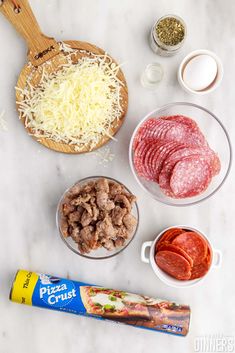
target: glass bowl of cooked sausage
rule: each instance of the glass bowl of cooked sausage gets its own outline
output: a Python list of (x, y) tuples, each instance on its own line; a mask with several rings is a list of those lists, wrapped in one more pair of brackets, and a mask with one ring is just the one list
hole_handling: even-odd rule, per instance
[(128, 189), (128, 188), (118, 181), (109, 177), (97, 176), (83, 178), (77, 182), (71, 187), (65, 191), (60, 200), (57, 208), (56, 221), (61, 238), (70, 250), (81, 256), (91, 259), (104, 259), (112, 257), (124, 250), (132, 241), (138, 229), (139, 217), (139, 213), (136, 198)]

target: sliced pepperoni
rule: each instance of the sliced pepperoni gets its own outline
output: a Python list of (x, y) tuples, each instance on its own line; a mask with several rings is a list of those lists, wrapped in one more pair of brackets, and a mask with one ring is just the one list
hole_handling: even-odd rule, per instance
[(203, 261), (206, 257), (208, 249), (207, 242), (198, 234), (194, 232), (186, 232), (184, 233), (179, 235), (173, 240), (172, 244), (177, 246), (181, 248), (192, 258), (194, 265), (198, 265), (203, 262)]
[(182, 280), (186, 280), (190, 279), (191, 275), (191, 267), (188, 261), (181, 255), (171, 251), (165, 250), (158, 252), (155, 257), (156, 264), (165, 272), (169, 274), (171, 276), (177, 279)]
[(185, 258), (189, 263), (192, 268), (193, 266), (193, 261), (191, 257), (181, 248), (175, 245), (171, 244), (162, 243), (159, 247), (159, 251), (161, 251), (165, 250), (173, 252), (179, 254)]
[(192, 270), (190, 280), (191, 280), (203, 277), (208, 271), (209, 270), (209, 266), (206, 260), (203, 261), (203, 262), (193, 267)]
[(191, 277), (190, 278), (191, 280), (204, 277), (207, 272), (209, 271), (210, 265), (210, 264), (206, 257), (201, 263), (192, 267)]
[(170, 178), (170, 188), (175, 196), (178, 198), (183, 198), (195, 196), (200, 194), (206, 190), (210, 183), (212, 178), (210, 167), (205, 160), (200, 158), (200, 155), (195, 155), (193, 156), (185, 157), (175, 165)]
[(209, 245), (208, 243), (207, 245), (207, 254), (206, 258), (207, 262), (209, 265), (210, 268), (212, 261), (212, 250), (210, 246)]
[(156, 244), (156, 251), (158, 251), (161, 245), (161, 244), (166, 243), (164, 244), (169, 244), (179, 235), (185, 232), (183, 229), (179, 228), (173, 228), (168, 230), (164, 233)]
[(200, 264), (193, 266), (191, 276), (191, 280), (203, 277), (209, 270), (211, 265), (212, 259), (211, 250), (208, 245), (207, 255), (205, 259)]

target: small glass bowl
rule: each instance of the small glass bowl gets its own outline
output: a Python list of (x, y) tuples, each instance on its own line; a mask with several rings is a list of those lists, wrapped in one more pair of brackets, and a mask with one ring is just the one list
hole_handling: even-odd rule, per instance
[[(157, 20), (154, 24), (151, 30), (150, 35), (150, 45), (153, 51), (157, 54), (161, 56), (170, 56), (174, 55), (179, 52), (183, 45), (186, 39), (187, 35), (187, 28), (186, 24), (181, 17), (174, 15), (170, 14), (162, 17)], [(163, 20), (167, 18), (172, 18), (178, 21), (183, 25), (184, 29), (184, 36), (183, 38), (178, 44), (170, 46), (165, 44), (161, 42), (157, 35), (156, 30), (157, 25)]]
[(161, 81), (162, 81), (164, 75), (162, 65), (158, 63), (150, 63), (152, 64), (148, 64), (145, 69), (141, 76), (141, 83), (143, 87), (150, 89), (156, 89)]
[[(208, 110), (198, 105), (184, 102), (179, 102), (175, 103), (171, 103), (153, 111), (143, 118), (134, 131), (130, 142), (129, 153), (129, 158), (131, 169), (137, 181), (142, 188), (144, 190), (156, 200), (168, 205), (175, 206), (185, 206), (194, 205), (208, 199), (218, 191), (224, 183), (228, 175), (231, 168), (232, 156), (232, 149), (229, 136), (224, 126), (216, 116)], [(133, 142), (136, 134), (141, 125), (147, 120), (151, 118), (159, 118), (162, 116), (169, 116), (171, 115), (183, 115), (194, 119), (203, 133), (209, 145), (219, 156), (221, 163), (221, 170), (219, 174), (213, 178), (207, 190), (200, 195), (188, 198), (180, 199), (175, 199), (165, 195), (156, 182), (149, 181), (138, 175), (133, 162), (134, 153), (133, 152)]]
[(66, 196), (70, 189), (76, 185), (83, 185), (96, 180), (102, 178), (115, 182), (123, 186), (127, 192), (132, 193), (125, 185), (118, 181), (110, 177), (102, 176), (93, 176), (91, 177), (87, 177), (78, 181), (64, 192), (58, 204), (56, 214), (56, 222), (59, 233), (61, 238), (68, 248), (78, 255), (90, 259), (98, 260), (101, 259), (107, 259), (117, 255), (126, 248), (131, 242), (134, 238), (137, 232), (139, 224), (139, 211), (138, 207), (137, 202), (134, 203), (132, 209), (132, 215), (136, 217), (137, 222), (136, 227), (129, 239), (127, 239), (123, 246), (110, 251), (102, 247), (92, 251), (88, 254), (84, 254), (80, 252), (75, 241), (70, 237), (65, 238), (62, 233), (60, 228), (61, 206)]

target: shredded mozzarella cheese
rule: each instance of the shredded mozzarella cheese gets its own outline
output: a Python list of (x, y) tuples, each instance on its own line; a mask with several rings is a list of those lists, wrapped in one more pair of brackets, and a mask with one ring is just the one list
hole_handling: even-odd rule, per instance
[(5, 111), (2, 111), (0, 114), (0, 130), (5, 131), (7, 131), (8, 130), (6, 120), (4, 119), (5, 113)]
[(113, 153), (112, 154), (109, 147), (104, 147), (94, 152), (92, 152), (93, 155), (98, 158), (98, 164), (104, 166), (106, 166), (108, 163), (113, 161), (115, 156)]
[(117, 77), (119, 66), (113, 63), (111, 58), (106, 55), (102, 56), (94, 55), (82, 58), (75, 64), (71, 64), (65, 65), (55, 73), (49, 75), (44, 69), (39, 85), (35, 87), (28, 81), (24, 90), (18, 88), (21, 92), (22, 100), (18, 102), (20, 114), (25, 120), (25, 126), (31, 130), (33, 135), (39, 139), (44, 138), (48, 138), (58, 142), (74, 145), (77, 151), (85, 147), (91, 149), (96, 146), (103, 137), (110, 137), (110, 130), (115, 120), (120, 118), (122, 113), (121, 100), (121, 89), (122, 83)]

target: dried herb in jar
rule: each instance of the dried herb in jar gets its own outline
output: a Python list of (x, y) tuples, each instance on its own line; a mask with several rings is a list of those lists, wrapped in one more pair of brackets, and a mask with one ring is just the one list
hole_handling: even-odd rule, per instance
[(166, 17), (159, 21), (156, 26), (156, 32), (157, 36), (161, 42), (165, 45), (170, 46), (174, 46), (180, 43), (184, 38), (185, 34), (185, 30), (184, 26), (178, 19), (171, 17)]

